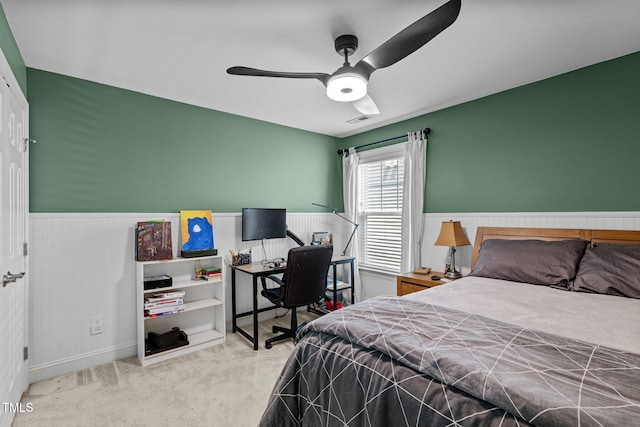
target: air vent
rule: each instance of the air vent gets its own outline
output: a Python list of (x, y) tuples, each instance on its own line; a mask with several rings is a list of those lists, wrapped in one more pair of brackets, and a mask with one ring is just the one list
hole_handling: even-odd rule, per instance
[(356, 118), (348, 120), (347, 123), (354, 124), (364, 121), (368, 120), (371, 118), (367, 116), (361, 116)]

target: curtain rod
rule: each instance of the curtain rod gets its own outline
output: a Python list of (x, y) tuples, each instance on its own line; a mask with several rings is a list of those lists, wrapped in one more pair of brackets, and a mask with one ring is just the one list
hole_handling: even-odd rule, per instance
[[(369, 146), (387, 142), (407, 137), (406, 133), (405, 135), (401, 135), (393, 137), (383, 140), (369, 143), (354, 147), (357, 150), (361, 148)], [(431, 132), (431, 128), (425, 128), (421, 130), (427, 135)], [(341, 154), (346, 153), (346, 151), (342, 149), (341, 149), (337, 151), (338, 156), (339, 155), (343, 155)]]

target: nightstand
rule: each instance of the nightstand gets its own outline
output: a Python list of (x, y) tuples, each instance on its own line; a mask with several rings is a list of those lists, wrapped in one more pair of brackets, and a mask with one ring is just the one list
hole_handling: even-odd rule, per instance
[[(445, 273), (434, 271), (432, 271), (428, 274), (419, 274), (411, 272), (402, 274), (397, 276), (397, 295), (400, 296), (408, 294), (446, 283), (446, 282), (438, 280), (431, 280), (432, 275), (443, 277)], [(451, 278), (446, 280), (452, 280)]]

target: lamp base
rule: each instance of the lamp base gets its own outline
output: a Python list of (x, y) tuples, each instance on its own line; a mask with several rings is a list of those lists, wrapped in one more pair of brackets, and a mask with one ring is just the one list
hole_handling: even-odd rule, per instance
[(457, 279), (462, 277), (462, 274), (459, 272), (455, 270), (454, 270), (446, 273), (445, 273), (444, 277), (452, 279)]

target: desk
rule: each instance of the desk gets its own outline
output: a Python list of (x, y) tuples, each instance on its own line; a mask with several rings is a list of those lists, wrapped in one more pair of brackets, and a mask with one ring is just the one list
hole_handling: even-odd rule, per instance
[[(264, 268), (261, 263), (253, 263), (244, 265), (231, 266), (232, 296), (232, 332), (239, 333), (253, 343), (254, 350), (258, 350), (258, 314), (267, 311), (278, 308), (274, 306), (258, 309), (258, 278), (284, 272), (287, 267)], [(251, 275), (252, 276), (253, 304), (253, 310), (242, 313), (237, 313), (236, 294), (236, 271)], [(333, 294), (334, 303), (337, 296), (337, 265), (344, 264), (350, 264), (350, 282), (349, 286), (351, 290), (351, 303), (354, 304), (354, 285), (355, 277), (353, 257), (340, 256), (332, 259), (330, 265), (333, 276), (333, 289), (329, 289)], [(253, 316), (253, 336), (244, 330), (237, 325), (237, 319), (248, 316)]]

